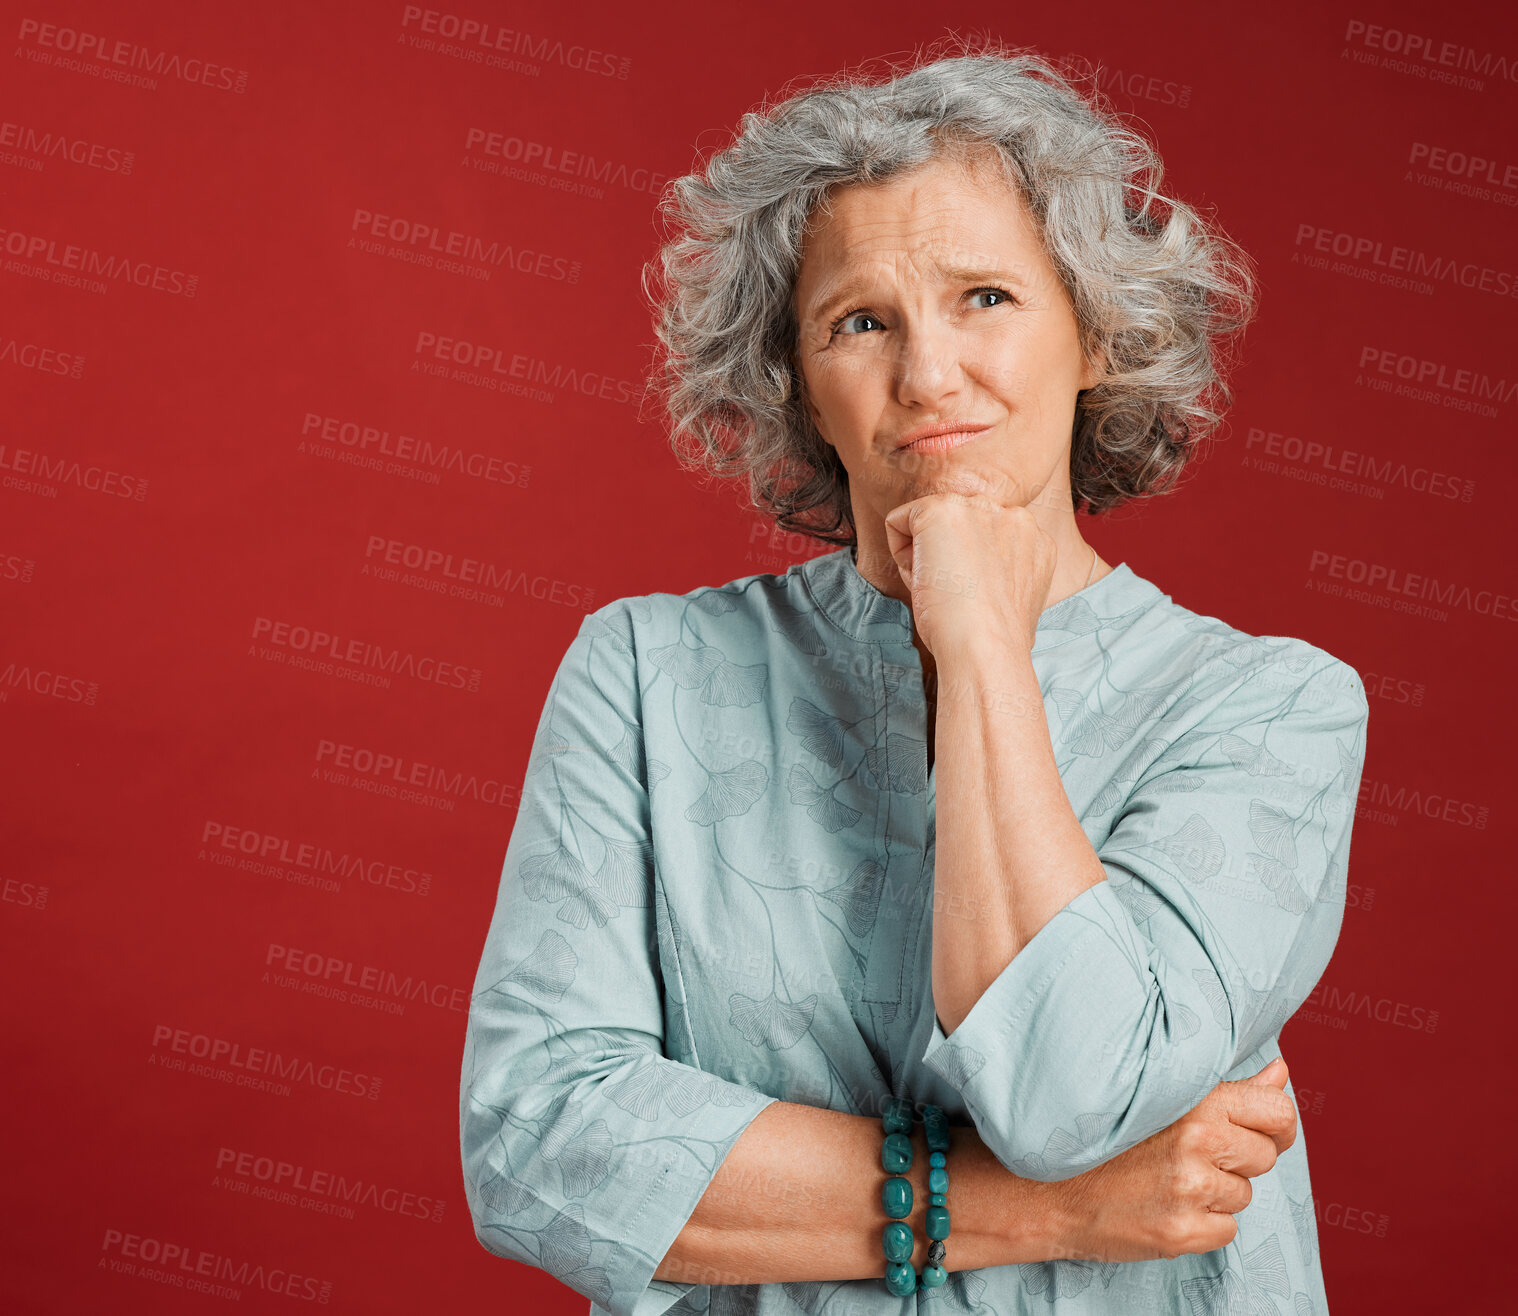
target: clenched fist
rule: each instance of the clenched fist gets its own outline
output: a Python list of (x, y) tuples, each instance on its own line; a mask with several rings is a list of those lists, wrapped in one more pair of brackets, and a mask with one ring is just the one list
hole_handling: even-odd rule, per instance
[(1193, 1110), (1166, 1129), (1089, 1172), (1050, 1186), (1070, 1222), (1071, 1256), (1103, 1261), (1141, 1261), (1212, 1251), (1231, 1242), (1238, 1232), (1234, 1216), (1252, 1200), (1251, 1180), (1273, 1169), (1278, 1156), (1294, 1144), (1299, 1126), (1294, 1102), (1284, 1089), (1288, 1066), (1279, 1056), (1248, 1080), (1222, 1082)]
[(1003, 495), (970, 483), (966, 492), (937, 492), (900, 504), (885, 517), (888, 548), (911, 595), (914, 623), (923, 642), (937, 660), (973, 640), (1022, 645), (1022, 652), (1031, 651), (1039, 618), (1044, 608), (1058, 558), (1056, 542), (1041, 528), (1027, 506), (1007, 500)]

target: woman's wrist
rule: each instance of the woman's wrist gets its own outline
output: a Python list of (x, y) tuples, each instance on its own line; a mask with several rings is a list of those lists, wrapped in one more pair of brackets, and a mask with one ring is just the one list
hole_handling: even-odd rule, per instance
[(999, 629), (988, 630), (942, 646), (934, 654), (938, 717), (957, 711), (954, 706), (964, 702), (999, 721), (1008, 716), (1043, 715), (1043, 700), (1029, 645)]
[[(1047, 1260), (1074, 1255), (1078, 1250), (1077, 1224), (1064, 1183), (1046, 1183), (1013, 1175), (996, 1158), (972, 1127), (954, 1126), (950, 1162), (953, 1193), (953, 1233), (946, 1266), (950, 1272)], [(912, 1264), (919, 1269), (925, 1260), (929, 1240), (921, 1233), (921, 1213), (914, 1203), (913, 1226), (917, 1241)]]

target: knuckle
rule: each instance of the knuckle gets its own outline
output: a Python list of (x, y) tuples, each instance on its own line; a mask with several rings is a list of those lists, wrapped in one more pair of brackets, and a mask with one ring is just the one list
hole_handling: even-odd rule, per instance
[(1220, 1138), (1214, 1148), (1210, 1159), (1218, 1168), (1229, 1170), (1240, 1164), (1247, 1163), (1254, 1148), (1251, 1140), (1234, 1134), (1229, 1134)]
[(1219, 1111), (1231, 1108), (1234, 1099), (1233, 1090), (1238, 1086), (1235, 1082), (1225, 1080), (1217, 1084), (1198, 1105), (1197, 1110)]
[(1197, 1219), (1185, 1233), (1182, 1251), (1189, 1254), (1201, 1253), (1213, 1250), (1217, 1245), (1214, 1240), (1217, 1228), (1210, 1215)]
[(1186, 1161), (1178, 1168), (1175, 1178), (1175, 1190), (1182, 1199), (1191, 1202), (1199, 1200), (1205, 1192), (1208, 1180), (1201, 1165), (1194, 1161)]
[(1169, 1259), (1191, 1250), (1188, 1246), (1195, 1233), (1188, 1217), (1182, 1214), (1174, 1214), (1166, 1217), (1158, 1231), (1157, 1245)]
[(1184, 1156), (1200, 1155), (1206, 1152), (1210, 1137), (1207, 1126), (1202, 1120), (1193, 1120), (1189, 1118), (1177, 1128), (1176, 1143), (1178, 1151)]

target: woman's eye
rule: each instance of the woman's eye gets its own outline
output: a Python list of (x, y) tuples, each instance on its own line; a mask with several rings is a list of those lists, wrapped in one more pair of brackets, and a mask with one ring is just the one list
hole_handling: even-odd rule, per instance
[[(870, 322), (878, 329), (881, 324), (880, 320), (870, 312), (862, 310), (854, 310), (836, 319), (830, 327), (830, 334), (835, 335), (843, 333), (851, 337), (869, 330), (851, 329), (847, 327), (857, 321)], [(1010, 293), (1003, 289), (994, 287), (985, 287), (973, 291), (968, 295), (972, 297), (988, 296), (1002, 299), (994, 305), (1016, 302)]]
[(879, 321), (870, 312), (856, 311), (847, 314), (833, 323), (832, 333), (845, 332), (852, 332), (843, 328), (853, 321), (859, 320), (872, 321), (878, 325)]
[(989, 287), (976, 290), (970, 294), (973, 298), (982, 295), (999, 297), (1005, 301), (1011, 301), (1012, 299), (1009, 293), (1002, 289)]

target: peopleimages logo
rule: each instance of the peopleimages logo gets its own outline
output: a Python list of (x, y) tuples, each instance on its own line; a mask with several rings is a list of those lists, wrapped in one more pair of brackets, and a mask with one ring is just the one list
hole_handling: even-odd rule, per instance
[(1406, 31), (1353, 18), (1348, 20), (1343, 40), (1368, 52), (1376, 52), (1385, 67), (1452, 84), (1481, 89), (1481, 85), (1469, 77), (1460, 77), (1461, 73), (1497, 78), (1502, 81), (1518, 82), (1518, 59), (1509, 54), (1477, 49), (1454, 41), (1438, 39), (1425, 33)]
[(52, 282), (64, 286), (75, 286), (99, 293), (108, 292), (111, 282), (124, 283), (190, 299), (196, 296), (200, 276), (118, 252), (107, 252), (61, 240), (49, 235), (0, 229), (0, 252), (53, 271)]
[(250, 1151), (222, 1147), (217, 1150), (215, 1165), (217, 1177), (236, 1184), (251, 1195), (354, 1219), (353, 1206), (365, 1206), (402, 1217), (440, 1223), (445, 1209), (445, 1201), (323, 1169), (318, 1169)]
[(472, 382), (493, 390), (534, 389), (545, 400), (552, 400), (561, 390), (617, 404), (637, 404), (643, 391), (640, 383), (575, 364), (538, 358), (491, 343), (478, 343), (419, 329), (414, 342), (412, 372), (463, 382)]
[(252, 622), (250, 655), (269, 656), (289, 666), (308, 666), (320, 671), (367, 669), (362, 673), (352, 672), (349, 678), (360, 677), (372, 683), (380, 683), (383, 677), (399, 674), (426, 683), (478, 694), (483, 674), (478, 668), (352, 636), (345, 636), (322, 628), (258, 615)]
[(1422, 164), (1435, 173), (1445, 174), (1464, 181), (1479, 181), (1493, 187), (1518, 191), (1518, 161), (1500, 161), (1474, 153), (1423, 142), (1415, 142), (1410, 145), (1409, 164)]
[[(151, 1062), (170, 1069), (187, 1068), (177, 1057), (186, 1056), (204, 1063), (193, 1068), (199, 1076), (216, 1078), (239, 1085), (264, 1089), (277, 1086), (261, 1076), (305, 1084), (338, 1093), (377, 1101), (382, 1081), (344, 1067), (295, 1056), (290, 1058), (271, 1050), (158, 1023), (154, 1030)], [(160, 1059), (156, 1053), (161, 1050), (168, 1053)]]
[(24, 17), (18, 31), (19, 52), (58, 67), (79, 69), (108, 80), (155, 88), (157, 78), (163, 77), (244, 95), (249, 73), (199, 57), (187, 56), (98, 32), (83, 31)]
[(333, 1282), (299, 1274), (289, 1269), (230, 1257), (210, 1250), (108, 1227), (104, 1234), (100, 1267), (116, 1273), (150, 1280), (191, 1291), (240, 1301), (242, 1293), (225, 1285), (258, 1289), (287, 1298), (329, 1304)]
[(1309, 554), (1309, 577), (1320, 575), (1329, 579), (1363, 587), (1367, 592), (1395, 599), (1400, 603), (1412, 601), (1465, 611), (1503, 621), (1518, 621), (1518, 595), (1446, 580), (1428, 574), (1408, 571), (1401, 567), (1368, 561), (1322, 550), (1311, 550)]
[(594, 592), (590, 587), (540, 574), (532, 575), (526, 569), (458, 554), (435, 546), (411, 543), (380, 534), (369, 534), (364, 551), (366, 561), (361, 573), (395, 583), (412, 584), (427, 582), (439, 592), (468, 600), (503, 599), (510, 594), (519, 594), (537, 600), (587, 612), (595, 611)]
[(0, 122), (0, 147), (52, 161), (65, 161), (83, 167), (128, 176), (132, 173), (135, 155), (132, 151), (83, 138), (72, 137), (65, 129), (35, 126), (13, 121)]
[[(334, 877), (355, 879), (363, 884), (421, 896), (428, 896), (434, 876), (429, 872), (362, 853), (334, 849), (319, 842), (217, 820), (206, 820), (202, 826), (200, 858), (257, 871), (278, 868), (284, 880), (335, 892), (342, 886)], [(229, 853), (216, 855), (218, 849)]]
[(1249, 425), (1245, 442), (1246, 464), (1262, 455), (1331, 476), (1345, 476), (1347, 480), (1318, 480), (1332, 488), (1362, 480), (1380, 498), (1386, 488), (1398, 488), (1443, 499), (1471, 502), (1475, 487), (1473, 481), (1425, 466), (1352, 448), (1343, 448), (1334, 442), (1302, 437)]
[(71, 485), (77, 488), (115, 497), (140, 501), (146, 497), (148, 485), (147, 478), (109, 468), (86, 464), (73, 458), (0, 444), (0, 469), (6, 487), (13, 487), (9, 472), (29, 477), (41, 484)]
[(312, 775), (330, 784), (343, 785), (407, 801), (441, 803), (451, 809), (456, 799), (469, 799), (494, 806), (514, 808), (520, 804), (520, 787), (493, 777), (484, 777), (391, 753), (325, 739), (318, 742), (316, 762)]
[[(632, 60), (592, 47), (451, 13), (409, 4), (402, 7), (402, 38), (418, 49), (434, 49), (492, 67), (512, 67), (505, 57), (521, 57), (595, 76), (627, 80)], [(406, 30), (413, 28), (426, 39)]]
[(494, 455), (418, 438), (369, 424), (307, 411), (301, 425), (299, 451), (329, 455), (343, 463), (391, 473), (409, 472), (412, 479), (431, 484), (439, 483), (442, 472), (517, 489), (526, 489), (532, 472), (532, 466)]
[(1305, 262), (1312, 268), (1327, 268), (1326, 257), (1335, 256), (1348, 265), (1341, 271), (1396, 287), (1416, 285), (1418, 291), (1435, 289), (1441, 282), (1505, 298), (1518, 297), (1518, 279), (1512, 270), (1485, 265), (1446, 254), (1432, 253), (1363, 234), (1350, 233), (1304, 221), (1297, 226), (1293, 263), (1298, 263), (1306, 253), (1318, 253), (1325, 259)]
[(1313, 1022), (1324, 1022), (1343, 1030), (1349, 1019), (1357, 1016), (1373, 1021), (1428, 1034), (1436, 1032), (1440, 1017), (1439, 1010), (1382, 997), (1358, 990), (1325, 985), (1320, 982), (1307, 997), (1301, 1016)]
[(471, 994), (468, 988), (450, 986), (408, 973), (403, 975), (395, 971), (357, 963), (340, 956), (269, 943), (264, 961), (266, 980), (273, 973), (305, 980), (302, 984), (347, 995), (346, 989), (390, 998), (398, 1004), (419, 1002), (440, 1009), (461, 1013), (467, 1009)]
[(1471, 397), (1477, 401), (1504, 404), (1513, 402), (1518, 396), (1518, 378), (1494, 377), (1479, 369), (1456, 366), (1443, 361), (1424, 358), (1394, 349), (1366, 345), (1361, 347), (1358, 363), (1361, 370), (1370, 371), (1422, 387), (1442, 390)]
[(587, 193), (603, 196), (602, 188), (612, 186), (657, 197), (670, 177), (647, 167), (602, 157), (586, 152), (498, 130), (470, 125), (465, 131), (466, 158), (479, 157), (495, 166), (518, 166), (525, 170), (540, 171), (557, 185), (552, 190)]

